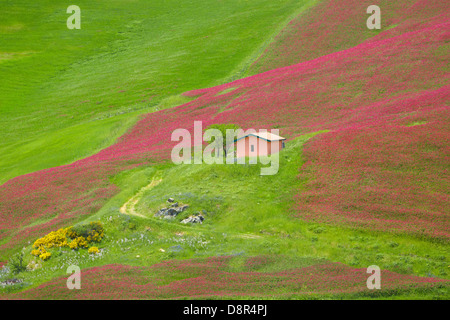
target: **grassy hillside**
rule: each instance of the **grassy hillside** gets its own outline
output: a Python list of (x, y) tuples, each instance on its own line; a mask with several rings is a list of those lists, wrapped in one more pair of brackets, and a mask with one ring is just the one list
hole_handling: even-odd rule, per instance
[[(387, 284), (385, 290), (368, 292), (364, 285), (365, 279), (365, 269), (358, 269), (318, 259), (295, 259), (277, 256), (261, 256), (246, 258), (235, 256), (224, 256), (205, 259), (194, 259), (186, 261), (168, 261), (152, 266), (107, 265), (86, 270), (84, 278), (86, 283), (81, 290), (67, 290), (64, 277), (59, 277), (35, 289), (10, 295), (0, 295), (0, 298), (23, 299), (45, 299), (58, 300), (77, 299), (90, 300), (113, 299), (121, 300), (134, 299), (250, 299), (382, 299), (418, 299), (443, 299), (446, 285), (437, 279), (410, 277), (387, 271), (383, 274)], [(285, 269), (287, 265), (291, 266), (289, 270)]]
[[(19, 286), (28, 290), (15, 297), (60, 299), (67, 298), (87, 299), (114, 298), (152, 298), (203, 297), (292, 298), (297, 299), (387, 297), (406, 295), (412, 298), (443, 298), (449, 293), (447, 283), (438, 278), (447, 278), (446, 249), (442, 246), (410, 237), (303, 222), (295, 217), (292, 197), (305, 186), (305, 180), (296, 178), (298, 169), (305, 162), (301, 151), (306, 141), (324, 132), (318, 132), (293, 139), (281, 155), (279, 173), (273, 176), (259, 176), (261, 165), (162, 165), (137, 168), (116, 176), (114, 181), (122, 190), (87, 221), (101, 220), (104, 225), (106, 236), (98, 245), (102, 251), (97, 255), (89, 255), (85, 250), (51, 249), (52, 257), (33, 272), (23, 272), (17, 276), (25, 281)], [(83, 288), (79, 293), (69, 292), (65, 286), (65, 270), (71, 264), (79, 265), (83, 270)], [(383, 290), (379, 292), (368, 292), (365, 283), (367, 266), (375, 263), (383, 269)], [(153, 216), (159, 208), (169, 206), (166, 200), (171, 196), (181, 205), (188, 204), (189, 208), (170, 222)], [(184, 225), (179, 221), (197, 212), (202, 212), (206, 219), (202, 225)], [(133, 194), (138, 194), (135, 209), (119, 213), (119, 209)], [(28, 253), (33, 249), (28, 245), (24, 250), (26, 264), (37, 259)], [(100, 285), (103, 281), (108, 283), (107, 289)], [(156, 179), (161, 182), (157, 184), (150, 183)], [(3, 298), (15, 298), (4, 294)], [(118, 292), (116, 285), (123, 286)]]
[(69, 30), (66, 26), (68, 4), (45, 0), (31, 2), (23, 1), (1, 1), (2, 20), (0, 26), (0, 133), (3, 139), (0, 143), (0, 183), (19, 175), (72, 162), (90, 155), (110, 145), (135, 123), (139, 114), (177, 105), (190, 100), (177, 95), (185, 91), (219, 84), (234, 76), (242, 64), (248, 63), (254, 54), (286, 21), (292, 15), (311, 2), (286, 0), (274, 2), (265, 0), (247, 1), (172, 1), (152, 0), (126, 1), (120, 0), (95, 2), (82, 0), (77, 2), (82, 14), (81, 30)]
[[(389, 39), (381, 40), (377, 43), (367, 43), (345, 51), (291, 67), (277, 70), (210, 89), (191, 91), (188, 96), (199, 96), (196, 100), (181, 107), (149, 114), (113, 146), (73, 165), (20, 177), (3, 185), (0, 194), (0, 210), (4, 212), (1, 237), (4, 249), (11, 248), (33, 236), (37, 232), (42, 233), (62, 224), (66, 219), (92, 213), (105, 199), (104, 195), (116, 194), (117, 189), (110, 184), (108, 177), (135, 164), (156, 161), (158, 157), (168, 158), (173, 144), (170, 140), (171, 131), (178, 128), (192, 129), (194, 120), (203, 120), (205, 126), (211, 123), (230, 122), (239, 124), (243, 127), (266, 128), (278, 127), (286, 137), (321, 130), (346, 130), (353, 127), (376, 130), (392, 122), (406, 121), (405, 125), (417, 121), (427, 121), (426, 127), (443, 133), (446, 123), (440, 120), (445, 115), (446, 83), (446, 63), (441, 50), (446, 31), (442, 22), (438, 18), (434, 25), (417, 26), (415, 31)], [(437, 189), (440, 200), (438, 210), (429, 207), (428, 211), (432, 216), (445, 211), (445, 181), (441, 175), (435, 182), (442, 187)], [(436, 145), (433, 158), (437, 166), (445, 165), (446, 150)], [(46, 225), (34, 225), (30, 230), (25, 227), (39, 219), (50, 219)], [(395, 151), (388, 143), (382, 147), (386, 156)], [(447, 224), (440, 224), (441, 237), (447, 235)], [(413, 126), (409, 128), (411, 135), (421, 130), (421, 126)], [(405, 225), (399, 220), (395, 226), (389, 222), (390, 230)], [(389, 197), (394, 194), (388, 189), (379, 187)], [(347, 184), (346, 175), (340, 175), (341, 183)], [(395, 216), (409, 219), (399, 210)], [(230, 87), (235, 89), (224, 94), (217, 95)], [(426, 194), (434, 191), (422, 187)], [(413, 197), (413, 205), (417, 204), (418, 198)], [(380, 198), (373, 198), (367, 193), (371, 202)], [(411, 166), (411, 162), (404, 162), (405, 167)], [(389, 218), (385, 214), (383, 219), (388, 223)], [(385, 55), (392, 57), (386, 62)], [(341, 206), (334, 209), (347, 210)], [(353, 179), (364, 179), (359, 175)], [(417, 148), (425, 147), (419, 144)]]
[(415, 30), (419, 24), (425, 25), (432, 22), (439, 15), (448, 16), (448, 5), (444, 2), (437, 0), (380, 0), (375, 4), (381, 8), (381, 29), (369, 30), (366, 25), (366, 20), (370, 15), (365, 13), (367, 8), (375, 3), (369, 0), (347, 0), (343, 3), (333, 0), (323, 0), (304, 11), (287, 25), (275, 38), (259, 57), (247, 70), (247, 75), (252, 75), (278, 68), (287, 66), (310, 60), (351, 48), (361, 43), (390, 38)]
[[(24, 282), (3, 288), (1, 298), (118, 298), (117, 287), (129, 298), (231, 297), (288, 298), (412, 298), (449, 299), (449, 187), (446, 175), (449, 152), (447, 145), (449, 127), (448, 98), (448, 60), (445, 54), (449, 37), (449, 12), (436, 2), (424, 7), (425, 1), (417, 1), (408, 8), (409, 16), (393, 15), (398, 26), (365, 36), (355, 35), (355, 42), (342, 42), (337, 52), (319, 44), (311, 59), (288, 67), (283, 64), (296, 56), (295, 52), (282, 61), (275, 61), (269, 49), (259, 61), (264, 68), (284, 67), (213, 87), (199, 88), (165, 100), (166, 106), (188, 100), (184, 105), (148, 113), (111, 146), (74, 163), (17, 177), (0, 186), (0, 261), (11, 268), (22, 250), (26, 263), (33, 261), (31, 246), (36, 239), (60, 228), (100, 220), (105, 228), (105, 236), (98, 245), (101, 253), (89, 255), (86, 249), (50, 248), (52, 256), (33, 271), (0, 274), (0, 282), (15, 276)], [(175, 165), (170, 162), (171, 134), (177, 128), (192, 130), (194, 121), (203, 121), (203, 128), (213, 123), (233, 123), (245, 128), (276, 128), (289, 139), (280, 154), (280, 172), (273, 176), (259, 176), (260, 165)], [(91, 283), (71, 297), (65, 287), (65, 267), (77, 263)], [(172, 221), (152, 217), (170, 196), (190, 208)], [(381, 291), (369, 292), (365, 286), (366, 267), (375, 264), (380, 266), (385, 276)], [(183, 225), (180, 220), (199, 211), (207, 217), (203, 224)], [(336, 20), (321, 17), (325, 27), (317, 33), (326, 39)], [(353, 8), (354, 0), (320, 2), (340, 8)], [(252, 50), (251, 58), (262, 52), (260, 47)], [(233, 70), (247, 70), (237, 63)], [(298, 35), (291, 29), (286, 29), (294, 38)], [(278, 48), (287, 49), (275, 39)]]

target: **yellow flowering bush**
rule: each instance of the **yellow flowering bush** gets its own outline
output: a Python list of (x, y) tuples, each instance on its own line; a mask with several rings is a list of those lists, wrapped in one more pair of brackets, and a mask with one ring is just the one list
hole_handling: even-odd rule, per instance
[(88, 246), (88, 242), (85, 238), (80, 236), (74, 239), (69, 243), (69, 247), (72, 249), (83, 248), (81, 247), (87, 248)]
[(31, 251), (31, 254), (35, 256), (39, 256), (44, 253), (47, 252), (45, 248), (42, 246), (37, 249)]
[(91, 222), (88, 224), (78, 226), (74, 227), (70, 230), (69, 236), (72, 240), (73, 239), (77, 237), (84, 237), (89, 242), (100, 242), (101, 240), (104, 236), (104, 231), (103, 227), (99, 221), (95, 221), (97, 222)]
[(46, 259), (50, 258), (51, 254), (50, 252), (44, 252), (46, 253), (42, 253), (39, 257), (43, 260), (48, 260)]
[(63, 228), (56, 231), (52, 231), (47, 235), (41, 238), (36, 240), (33, 245), (34, 248), (47, 247), (47, 248), (58, 247), (63, 247), (67, 245), (66, 236), (70, 228)]
[(76, 240), (74, 240), (70, 242), (68, 246), (69, 246), (69, 248), (74, 250), (78, 248), (78, 245)]
[(104, 235), (102, 231), (102, 233), (95, 232), (97, 231), (92, 231), (92, 234), (88, 235), (87, 240), (89, 242), (100, 242)]
[(98, 254), (99, 252), (99, 251), (98, 247), (92, 246), (94, 247), (89, 248), (88, 251), (89, 254)]
[[(46, 250), (55, 247), (67, 247), (71, 249), (88, 248), (90, 242), (100, 242), (104, 236), (104, 230), (102, 224), (98, 221), (75, 227), (62, 228), (56, 231), (51, 232), (45, 236), (36, 240), (33, 245), (32, 255), (40, 257), (42, 260), (46, 260), (51, 257), (51, 253)], [(89, 249), (89, 253), (98, 253), (99, 251), (97, 247), (93, 247)]]
[(71, 228), (73, 227), (70, 227), (67, 233), (67, 237), (71, 238), (72, 239), (76, 238), (77, 237), (77, 233)]

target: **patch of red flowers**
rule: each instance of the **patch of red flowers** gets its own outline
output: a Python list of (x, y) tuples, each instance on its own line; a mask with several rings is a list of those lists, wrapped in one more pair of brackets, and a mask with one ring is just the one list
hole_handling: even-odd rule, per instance
[[(232, 271), (229, 266), (231, 256), (181, 261), (168, 261), (149, 267), (136, 267), (124, 265), (109, 265), (81, 270), (81, 290), (68, 290), (66, 286), (67, 277), (61, 277), (29, 290), (19, 293), (0, 296), (6, 299), (166, 299), (221, 297), (247, 297), (260, 298), (264, 297), (281, 298), (292, 296), (305, 296), (324, 295), (337, 297), (344, 294), (364, 295), (402, 293), (412, 290), (429, 290), (435, 287), (448, 285), (448, 281), (434, 278), (425, 278), (399, 274), (388, 271), (381, 271), (381, 289), (374, 291), (367, 289), (366, 282), (369, 276), (364, 269), (352, 268), (339, 263), (322, 262), (307, 266), (291, 265), (289, 270), (266, 272), (253, 271), (249, 266), (240, 272)], [(264, 259), (259, 256), (253, 259)]]
[[(0, 247), (0, 257), (5, 258), (7, 251), (20, 246), (57, 228), (71, 224), (81, 217), (94, 213), (119, 190), (108, 179), (116, 173), (141, 165), (170, 160), (171, 151), (176, 142), (171, 142), (171, 134), (175, 129), (184, 128), (193, 131), (193, 121), (203, 121), (204, 127), (213, 123), (235, 123), (244, 128), (266, 129), (279, 128), (280, 134), (289, 138), (320, 130), (332, 130), (328, 133), (320, 135), (306, 145), (305, 157), (308, 162), (298, 173), (308, 180), (305, 191), (299, 191), (295, 207), (298, 217), (386, 231), (397, 231), (445, 239), (449, 238), (448, 173), (449, 148), (448, 93), (448, 59), (445, 45), (450, 38), (449, 9), (434, 2), (427, 7), (422, 0), (409, 9), (426, 15), (424, 22), (413, 21), (406, 17), (396, 19), (403, 31), (399, 33), (383, 33), (354, 47), (291, 66), (277, 69), (216, 87), (197, 90), (185, 93), (198, 99), (179, 107), (148, 114), (115, 144), (92, 156), (69, 165), (45, 170), (17, 177), (0, 186), (0, 240), (4, 241)], [(426, 121), (423, 125), (408, 127), (409, 122)], [(348, 0), (348, 4), (341, 2), (345, 8), (355, 1)], [(228, 87), (236, 90), (221, 94)], [(405, 21), (407, 28), (402, 26), (401, 21)]]
[(410, 233), (448, 240), (450, 236), (450, 194), (450, 181), (448, 177), (448, 164), (450, 160), (449, 134), (450, 113), (445, 101), (449, 98), (447, 88), (426, 93), (413, 99), (403, 101), (403, 107), (418, 108), (414, 111), (390, 122), (379, 121), (367, 126), (355, 126), (326, 133), (309, 142), (304, 149), (304, 155), (308, 160), (300, 171), (300, 178), (307, 180), (306, 190), (297, 194), (296, 199), (297, 216), (303, 219), (344, 224), (354, 227), (362, 227), (374, 230)]
[[(256, 74), (282, 67), (292, 65), (311, 60), (336, 52), (348, 49), (367, 41), (375, 41), (395, 37), (417, 29), (418, 24), (422, 26), (433, 24), (435, 19), (441, 19), (440, 14), (448, 17), (448, 4), (439, 0), (381, 0), (374, 2), (370, 0), (325, 0), (318, 3), (302, 13), (288, 24), (275, 38), (262, 55), (249, 68), (249, 74)], [(381, 8), (381, 30), (369, 30), (365, 24), (370, 14), (366, 13), (367, 7), (375, 4)]]

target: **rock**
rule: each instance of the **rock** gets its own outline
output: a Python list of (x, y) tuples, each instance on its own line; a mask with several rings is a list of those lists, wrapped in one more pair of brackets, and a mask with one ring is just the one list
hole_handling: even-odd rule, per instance
[(185, 224), (190, 223), (192, 222), (192, 218), (190, 217), (187, 218), (181, 221), (181, 223)]
[(169, 208), (169, 210), (168, 208), (164, 214), (166, 215), (175, 216), (179, 214), (180, 212), (178, 208)]
[(190, 223), (198, 223), (203, 224), (201, 223), (205, 220), (204, 219), (203, 215), (199, 214), (201, 215), (192, 216), (189, 216), (189, 217), (181, 221), (181, 223), (185, 224)]
[(157, 217), (163, 216), (165, 212), (167, 209), (168, 208), (163, 208), (159, 210), (158, 211), (154, 216)]
[(172, 203), (174, 202), (174, 199), (173, 198), (169, 198), (167, 201), (167, 202)]
[(18, 279), (14, 278), (12, 279), (8, 279), (0, 283), (2, 285), (13, 285), (18, 283), (22, 283), (23, 281), (22, 279)]
[(189, 206), (188, 205), (184, 205), (180, 207), (179, 208), (178, 203), (176, 203), (167, 208), (163, 208), (159, 210), (158, 211), (154, 216), (157, 217), (161, 217), (165, 218), (169, 216), (170, 217), (174, 217), (186, 210)]

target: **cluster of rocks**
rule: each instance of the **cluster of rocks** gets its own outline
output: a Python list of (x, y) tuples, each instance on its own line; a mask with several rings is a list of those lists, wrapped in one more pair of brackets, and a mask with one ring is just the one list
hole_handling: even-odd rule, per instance
[(191, 223), (199, 223), (201, 224), (204, 220), (204, 216), (200, 214), (196, 215), (192, 215), (185, 219), (180, 222), (184, 224)]
[[(169, 205), (171, 206), (167, 207), (161, 209), (153, 216), (158, 217), (165, 219), (173, 219), (179, 214), (183, 212), (188, 208), (189, 208), (189, 205), (185, 205), (179, 206), (178, 202), (175, 202), (174, 198), (170, 198), (166, 201), (171, 204)], [(180, 222), (184, 224), (191, 223), (199, 223), (201, 224), (204, 220), (205, 219), (203, 215), (199, 212), (195, 215), (192, 215), (185, 219)]]
[(167, 202), (172, 204), (168, 207), (160, 209), (154, 216), (156, 217), (160, 217), (166, 219), (173, 219), (179, 214), (186, 210), (189, 206), (187, 205), (179, 206), (178, 202), (175, 202), (173, 198), (168, 198)]
[(0, 282), (0, 285), (4, 286), (7, 285), (13, 285), (18, 283), (22, 283), (23, 281), (22, 279), (18, 279), (14, 278), (12, 279), (8, 279), (2, 282)]

